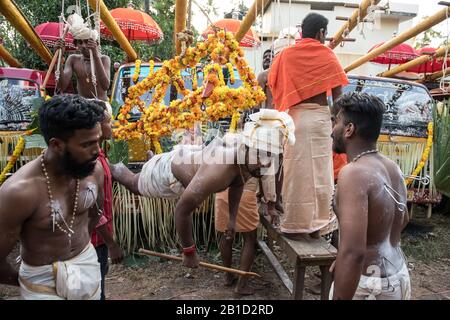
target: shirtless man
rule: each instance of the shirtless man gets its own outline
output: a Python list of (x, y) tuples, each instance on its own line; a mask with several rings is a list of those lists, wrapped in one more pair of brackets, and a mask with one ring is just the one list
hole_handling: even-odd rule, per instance
[(409, 221), (406, 203), (407, 195), (404, 181), (400, 169), (395, 163), (376, 151), (376, 144), (380, 132), (385, 105), (379, 98), (368, 94), (352, 92), (344, 95), (336, 101), (334, 108), (333, 150), (338, 153), (346, 153), (350, 162), (340, 171), (334, 203), (340, 226), (340, 239), (335, 268), (333, 299), (409, 299), (411, 294), (410, 279), (405, 259), (400, 246), (401, 232)]
[(258, 83), (261, 87), (266, 95), (266, 100), (263, 105), (261, 103), (261, 107), (272, 109), (273, 108), (272, 103), (272, 95), (269, 87), (267, 83), (269, 70), (273, 57), (273, 53), (272, 49), (269, 49), (264, 52), (263, 57), (263, 61), (262, 65), (263, 67), (263, 71), (259, 73), (259, 74), (257, 78)]
[[(60, 79), (58, 83), (58, 88), (64, 92), (69, 85), (74, 72), (77, 80), (77, 90), (80, 95), (89, 99), (97, 99), (108, 102), (107, 91), (110, 84), (110, 68), (111, 62), (109, 57), (100, 53), (97, 39), (98, 35), (87, 27), (79, 28), (74, 24), (70, 29), (74, 39), (74, 43), (81, 54), (73, 54), (69, 55), (64, 65), (63, 73), (61, 71)], [(97, 85), (95, 88), (92, 79), (91, 60), (90, 51), (92, 51), (92, 55)], [(63, 38), (57, 41), (57, 47), (64, 51), (65, 46)]]
[(230, 136), (230, 140), (217, 138), (204, 148), (198, 146), (180, 145), (171, 152), (155, 155), (146, 163), (140, 173), (134, 174), (122, 164), (111, 166), (111, 172), (114, 179), (136, 194), (149, 197), (176, 198), (180, 197), (175, 210), (176, 229), (180, 238), (183, 249), (183, 265), (193, 268), (198, 267), (199, 261), (192, 235), (192, 213), (209, 195), (228, 189), (228, 198), (230, 219), (225, 234), (230, 240), (234, 237), (237, 213), (245, 182), (252, 177), (261, 177), (262, 169), (277, 165), (274, 161), (283, 150), (285, 142), (293, 143), (293, 134), (294, 130), (292, 119), (285, 113), (274, 110), (266, 110), (264, 117), (256, 113), (251, 116), (257, 121), (246, 123), (243, 133)]
[[(103, 116), (103, 108), (77, 95), (59, 95), (44, 103), (39, 112), (40, 128), (48, 147), (41, 156), (22, 167), (0, 187), (0, 283), (20, 286), (22, 299), (100, 299), (100, 270), (95, 249), (90, 242), (90, 234), (100, 218), (103, 202), (103, 171), (101, 165), (96, 161), (99, 151), (99, 140), (101, 135), (100, 122)], [(5, 259), (20, 239), (22, 262), (18, 273)]]

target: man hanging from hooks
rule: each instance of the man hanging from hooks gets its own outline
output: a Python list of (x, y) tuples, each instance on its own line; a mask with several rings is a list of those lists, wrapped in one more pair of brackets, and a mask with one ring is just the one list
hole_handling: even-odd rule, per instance
[[(100, 53), (99, 40), (99, 32), (90, 28), (79, 13), (74, 13), (67, 18), (67, 24), (70, 32), (73, 36), (74, 42), (81, 54), (73, 54), (69, 55), (65, 63), (58, 82), (57, 87), (64, 92), (70, 84), (73, 73), (77, 80), (77, 90), (80, 95), (86, 98), (104, 101), (111, 112), (108, 100), (107, 93), (110, 83), (110, 58)], [(64, 39), (59, 39), (57, 45), (64, 54), (65, 43)], [(95, 19), (99, 19), (97, 13)]]

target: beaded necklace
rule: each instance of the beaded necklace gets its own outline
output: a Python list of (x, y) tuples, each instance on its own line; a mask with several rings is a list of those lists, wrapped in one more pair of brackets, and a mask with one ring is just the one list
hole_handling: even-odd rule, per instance
[[(52, 217), (53, 232), (55, 232), (55, 225), (63, 232), (68, 236), (69, 240), (69, 245), (71, 245), (71, 239), (73, 234), (74, 236), (73, 226), (75, 219), (78, 203), (79, 192), (80, 180), (76, 178), (76, 190), (74, 203), (71, 221), (68, 225), (62, 214), (60, 205), (56, 203), (53, 199), (52, 191), (51, 190), (50, 181), (48, 173), (46, 169), (44, 160), (45, 150), (42, 153), (41, 161), (41, 165), (43, 174), (46, 179), (48, 194), (50, 202), (50, 209)], [(66, 228), (64, 228), (59, 224), (57, 220), (58, 215), (64, 223)]]
[(352, 161), (353, 162), (355, 162), (361, 158), (362, 156), (373, 153), (377, 153), (379, 151), (375, 149), (371, 150), (365, 151), (357, 155)]

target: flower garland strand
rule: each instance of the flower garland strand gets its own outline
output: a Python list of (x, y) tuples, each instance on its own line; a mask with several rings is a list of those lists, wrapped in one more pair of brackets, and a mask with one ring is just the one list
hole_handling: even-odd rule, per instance
[[(243, 57), (244, 53), (231, 33), (226, 33), (222, 30), (213, 35), (209, 35), (207, 41), (197, 43), (196, 48), (188, 47), (183, 57), (178, 56), (173, 59), (163, 62), (162, 67), (128, 89), (128, 95), (117, 117), (119, 126), (114, 132), (115, 138), (125, 140), (147, 136), (153, 141), (169, 134), (177, 129), (187, 129), (192, 128), (195, 122), (214, 121), (230, 116), (256, 106), (265, 100), (265, 95), (258, 83), (255, 74)], [(181, 75), (181, 70), (188, 68), (195, 69), (200, 60), (208, 55), (211, 57), (212, 63), (206, 66), (203, 71), (204, 77), (204, 85), (191, 91), (187, 90)], [(225, 86), (222, 65), (226, 65), (229, 70), (233, 63), (236, 67), (243, 83), (242, 87), (235, 89)], [(173, 100), (168, 107), (164, 104), (163, 99), (167, 90), (172, 83), (183, 96), (183, 99)], [(130, 110), (136, 106), (142, 111), (141, 119), (133, 123), (128, 122)], [(153, 89), (153, 99), (147, 108), (144, 107), (144, 102), (140, 100), (140, 96)]]
[(140, 73), (141, 61), (142, 60), (138, 59), (135, 62), (135, 69), (132, 79), (135, 84), (138, 82)]
[(240, 114), (239, 112), (235, 112), (232, 117), (232, 121), (231, 122), (229, 132), (231, 133), (235, 133), (237, 129), (237, 124), (240, 118)]
[(405, 182), (406, 186), (409, 186), (413, 181), (412, 177), (414, 177), (418, 176), (424, 167), (429, 157), (431, 150), (433, 142), (433, 131), (434, 125), (433, 127), (433, 122), (428, 123), (428, 136), (427, 141), (426, 148), (425, 148), (420, 161), (418, 165), (411, 175), (411, 176), (406, 179), (405, 178)]
[(36, 129), (32, 130), (26, 131), (24, 135), (19, 137), (18, 143), (17, 144), (7, 164), (3, 170), (0, 175), (0, 187), (6, 179), (7, 174), (9, 174), (20, 157), (22, 153), (25, 148), (26, 142), (24, 136), (28, 136), (32, 134), (32, 132)]

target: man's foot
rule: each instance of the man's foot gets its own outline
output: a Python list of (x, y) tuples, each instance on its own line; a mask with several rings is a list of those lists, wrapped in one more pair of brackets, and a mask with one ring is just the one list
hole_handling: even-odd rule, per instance
[(245, 281), (245, 284), (238, 283), (234, 291), (236, 294), (243, 295), (253, 295), (255, 290), (248, 285), (247, 281)]
[(230, 287), (234, 285), (237, 281), (238, 277), (233, 274), (229, 273), (226, 273), (225, 276), (225, 280), (224, 284), (226, 287)]
[(183, 256), (183, 262), (182, 262), (185, 267), (193, 268), (197, 268), (199, 265), (199, 259), (196, 251), (192, 253), (186, 254), (181, 255)]
[(313, 286), (309, 287), (308, 286), (305, 290), (310, 293), (316, 295), (320, 295), (321, 293), (321, 283), (320, 280), (318, 284), (314, 284)]
[(236, 294), (245, 296), (248, 295), (253, 295), (254, 293), (254, 289), (249, 286), (247, 286), (243, 288), (239, 288), (237, 287), (235, 288), (235, 292)]

